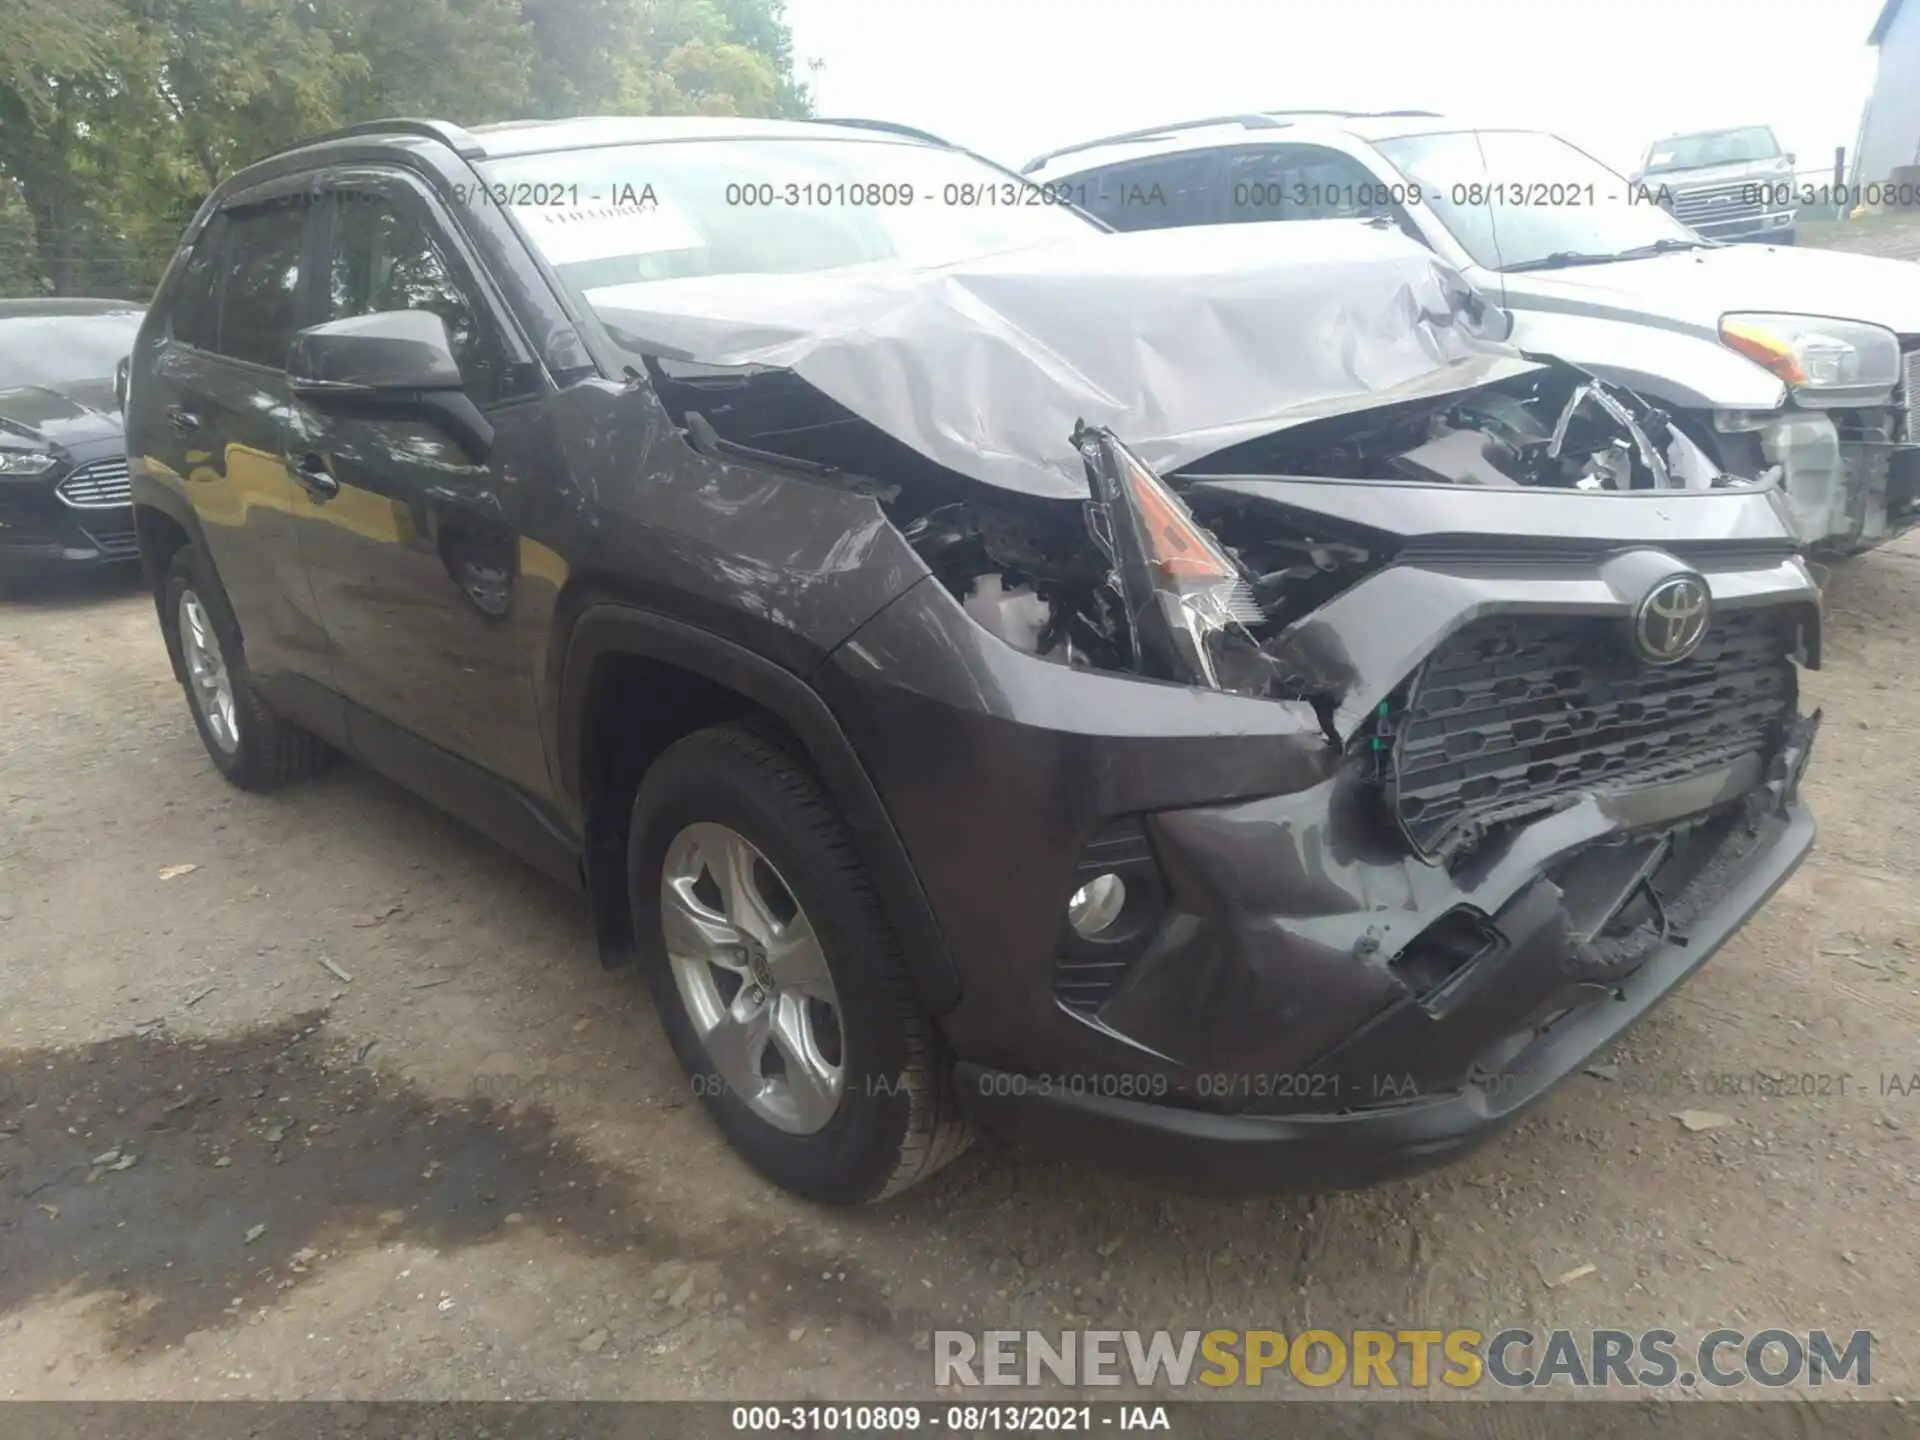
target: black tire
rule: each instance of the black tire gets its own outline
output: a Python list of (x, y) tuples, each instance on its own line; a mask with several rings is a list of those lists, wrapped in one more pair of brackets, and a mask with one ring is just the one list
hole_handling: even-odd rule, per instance
[(206, 612), (231, 683), (239, 744), (229, 751), (217, 742), (190, 683), (183, 678), (182, 687), (196, 728), (213, 763), (227, 780), (242, 789), (258, 792), (272, 791), (325, 769), (335, 754), (320, 738), (274, 714), (252, 690), (239, 628), (223, 590), (196, 549), (189, 543), (175, 552), (169, 565), (161, 609), (162, 628), (178, 672), (185, 674), (179, 615), (182, 594), (191, 591)]
[[(849, 1206), (882, 1200), (931, 1175), (966, 1149), (971, 1137), (953, 1101), (950, 1059), (908, 976), (901, 949), (841, 818), (805, 765), (780, 746), (743, 727), (723, 726), (695, 733), (670, 746), (646, 773), (634, 802), (629, 840), (629, 885), (639, 956), (664, 1030), (694, 1088), (733, 1147), (764, 1176), (788, 1191), (823, 1204)], [(684, 827), (702, 821), (725, 825), (744, 837), (774, 865), (819, 936), (839, 1001), (845, 1080), (838, 1107), (824, 1127), (810, 1134), (786, 1133), (754, 1113), (718, 1076), (689, 1016), (668, 962), (662, 930), (660, 888), (668, 847)]]

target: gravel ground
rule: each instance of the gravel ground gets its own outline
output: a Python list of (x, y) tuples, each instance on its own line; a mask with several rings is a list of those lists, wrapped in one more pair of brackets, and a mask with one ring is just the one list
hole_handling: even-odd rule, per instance
[[(248, 797), (225, 786), (205, 758), (164, 661), (150, 602), (129, 586), (92, 583), (0, 608), (0, 1398), (870, 1397), (930, 1392), (932, 1328), (1465, 1326), (1873, 1329), (1875, 1394), (1910, 1395), (1920, 1383), (1920, 1274), (1910, 1236), (1920, 1185), (1920, 941), (1914, 892), (1920, 681), (1908, 634), (1920, 604), (1920, 544), (1911, 538), (1832, 573), (1826, 669), (1806, 682), (1827, 717), (1808, 785), (1824, 827), (1818, 851), (1760, 919), (1612, 1055), (1465, 1164), (1372, 1192), (1223, 1203), (1169, 1195), (1026, 1154), (977, 1149), (930, 1184), (872, 1212), (825, 1214), (782, 1197), (733, 1161), (685, 1088), (636, 981), (601, 971), (578, 903), (420, 802), (353, 764), (279, 797)], [(1777, 1096), (1721, 1081), (1760, 1071), (1813, 1077)], [(1681, 1108), (1717, 1111), (1728, 1123), (1694, 1132), (1673, 1118)]]
[(1868, 216), (1856, 221), (1810, 223), (1799, 226), (1801, 245), (1871, 254), (1906, 260), (1920, 260), (1920, 214), (1895, 212)]

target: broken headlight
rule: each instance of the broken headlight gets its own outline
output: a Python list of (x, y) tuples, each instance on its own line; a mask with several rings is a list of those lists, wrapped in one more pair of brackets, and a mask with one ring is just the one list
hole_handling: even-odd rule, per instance
[(1884, 402), (1900, 377), (1900, 346), (1894, 333), (1877, 325), (1819, 317), (1765, 313), (1739, 313), (1724, 315), (1719, 326), (1722, 342), (1793, 386), (1794, 397), (1829, 404)]
[(1151, 677), (1219, 689), (1259, 692), (1272, 667), (1248, 629), (1264, 616), (1238, 564), (1193, 517), (1185, 503), (1108, 431), (1083, 428), (1073, 437), (1085, 463), (1092, 492), (1087, 521), (1094, 540), (1114, 567), (1109, 581), (1126, 614), (1135, 667)]

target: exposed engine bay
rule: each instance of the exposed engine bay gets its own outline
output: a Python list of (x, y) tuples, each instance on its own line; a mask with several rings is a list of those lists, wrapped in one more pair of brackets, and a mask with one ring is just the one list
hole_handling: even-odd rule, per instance
[[(1404, 535), (1342, 518), (1337, 492), (1367, 491), (1389, 512), (1438, 503), (1465, 518), (1500, 492), (1557, 492), (1629, 508), (1607, 527), (1622, 537), (1644, 533), (1631, 507), (1674, 490), (1753, 491), (1753, 483), (1723, 476), (1679, 425), (1640, 398), (1557, 364), (1450, 395), (1359, 408), (1234, 445), (1162, 477), (1110, 428), (1080, 425), (1070, 437), (1089, 491), (1080, 501), (1025, 494), (953, 474), (783, 371), (725, 372), (653, 360), (655, 386), (698, 449), (799, 469), (821, 482), (870, 493), (973, 622), (1015, 650), (1043, 661), (1308, 706), (1357, 779), (1381, 793), (1404, 841), (1426, 859), (1456, 864), (1501, 826), (1567, 803), (1596, 778), (1639, 784), (1754, 760), (1776, 749), (1794, 697), (1784, 609), (1758, 629), (1729, 622), (1686, 666), (1653, 672), (1607, 640), (1607, 622), (1484, 619), (1438, 649), (1415, 649), (1358, 703), (1353, 671), (1327, 643), (1322, 616), (1344, 593), (1405, 556)], [(1582, 545), (1582, 534), (1549, 527), (1540, 537), (1549, 546)], [(1439, 498), (1447, 488), (1474, 491), (1477, 504)], [(1275, 488), (1318, 492), (1287, 504)], [(1458, 765), (1471, 741), (1472, 770)]]
[(873, 491), (931, 569), (982, 626), (1015, 648), (1052, 661), (1276, 698), (1311, 699), (1312, 682), (1269, 657), (1268, 642), (1388, 558), (1374, 549), (1259, 507), (1211, 505), (1194, 487), (1217, 476), (1303, 476), (1319, 479), (1602, 492), (1696, 489), (1735, 485), (1667, 415), (1634, 395), (1557, 364), (1457, 395), (1382, 405), (1308, 422), (1216, 453), (1174, 475), (1160, 477), (1111, 431), (1083, 427), (1071, 438), (1085, 469), (1091, 497), (1076, 504), (970, 483), (909, 449), (785, 371), (728, 369), (653, 359), (654, 384), (697, 443), (719, 451), (799, 464), (825, 479)]
[(1420, 403), (1310, 423), (1208, 457), (1183, 473), (1290, 474), (1349, 479), (1605, 490), (1705, 488), (1724, 482), (1717, 466), (1666, 414), (1630, 393), (1559, 366), (1523, 378), (1490, 386), (1444, 405)]

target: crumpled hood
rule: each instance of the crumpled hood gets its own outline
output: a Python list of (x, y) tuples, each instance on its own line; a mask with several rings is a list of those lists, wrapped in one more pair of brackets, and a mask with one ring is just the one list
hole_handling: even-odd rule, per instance
[(1408, 398), (1452, 394), (1539, 368), (1486, 337), (1461, 309), (1471, 293), (1457, 272), (1403, 235), (1353, 221), (1270, 223), (1112, 234), (998, 254), (932, 270), (883, 265), (792, 275), (735, 275), (615, 286), (589, 291), (587, 299), (615, 337), (636, 352), (712, 365), (786, 368), (855, 414), (952, 471), (1015, 491), (1070, 499), (1088, 494), (1083, 463), (1069, 439), (1078, 421), (1114, 429), (1137, 455), (1163, 473), (1297, 423)]
[(97, 381), (66, 382), (59, 387), (34, 386), (0, 389), (0, 435), (39, 441), (59, 449), (121, 435), (124, 421), (118, 412), (112, 378)]
[(1642, 259), (1552, 271), (1508, 273), (1503, 276), (1509, 302), (1526, 308), (1680, 322), (1709, 334), (1717, 334), (1720, 316), (1733, 311), (1766, 311), (1865, 321), (1908, 335), (1920, 335), (1920, 271), (1911, 262), (1835, 251), (1754, 245), (1727, 245)]

